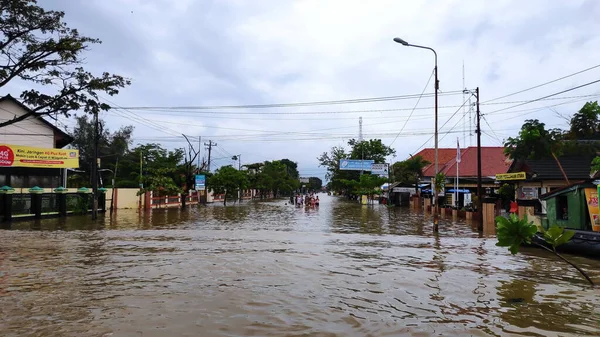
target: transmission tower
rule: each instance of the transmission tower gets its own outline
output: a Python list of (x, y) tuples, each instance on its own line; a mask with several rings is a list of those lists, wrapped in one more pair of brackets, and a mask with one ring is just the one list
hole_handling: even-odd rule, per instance
[(359, 142), (362, 142), (363, 140), (363, 136), (362, 121), (362, 117), (359, 117)]

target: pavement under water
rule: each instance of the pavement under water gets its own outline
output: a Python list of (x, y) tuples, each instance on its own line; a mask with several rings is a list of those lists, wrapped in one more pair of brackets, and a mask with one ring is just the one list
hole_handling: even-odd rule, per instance
[[(433, 236), (431, 216), (404, 208), (388, 208), (382, 205), (365, 206), (321, 194), (320, 208), (298, 208), (283, 201), (249, 202), (225, 207), (218, 205), (154, 211), (150, 213), (122, 210), (93, 222), (87, 217), (73, 217), (32, 222), (15, 222), (11, 230), (0, 231), (0, 336), (375, 336), (600, 336), (600, 291), (589, 287), (576, 271), (542, 250), (524, 249), (516, 256), (510, 255), (506, 248), (496, 247), (494, 238), (480, 235), (464, 220), (440, 219), (440, 235)], [(600, 283), (600, 261), (570, 256), (578, 264)]]

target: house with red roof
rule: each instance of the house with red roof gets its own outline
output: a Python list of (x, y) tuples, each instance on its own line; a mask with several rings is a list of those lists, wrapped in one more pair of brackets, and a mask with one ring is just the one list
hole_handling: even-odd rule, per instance
[[(452, 179), (456, 177), (458, 163), (459, 182), (459, 188), (467, 188), (476, 187), (477, 173), (477, 147), (469, 147), (460, 149), (461, 161), (457, 163), (457, 148), (448, 148), (438, 149), (438, 168), (439, 172), (444, 173), (448, 179)], [(512, 161), (506, 158), (503, 147), (481, 147), (482, 179), (482, 187), (495, 187), (495, 178), (496, 174), (507, 173), (511, 165)], [(419, 152), (415, 156), (421, 156), (432, 164), (424, 168), (423, 172), (425, 180), (428, 181), (435, 175), (434, 158), (434, 149), (428, 148)]]

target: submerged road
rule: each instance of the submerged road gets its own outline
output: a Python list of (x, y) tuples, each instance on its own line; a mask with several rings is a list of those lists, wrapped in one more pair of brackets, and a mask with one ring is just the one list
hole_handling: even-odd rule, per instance
[[(85, 217), (14, 223), (13, 230), (0, 231), (0, 336), (290, 336), (600, 336), (600, 292), (590, 288), (577, 272), (543, 251), (526, 249), (512, 257), (505, 248), (496, 247), (494, 237), (482, 237), (462, 220), (440, 219), (440, 236), (432, 236), (431, 217), (402, 208), (389, 209), (382, 205), (363, 206), (321, 194), (321, 206), (317, 209), (296, 208), (283, 201), (245, 203), (233, 206), (212, 205), (188, 210), (160, 210), (147, 214), (120, 210), (113, 220), (107, 217), (93, 223)], [(571, 257), (582, 267), (600, 282), (600, 261)]]

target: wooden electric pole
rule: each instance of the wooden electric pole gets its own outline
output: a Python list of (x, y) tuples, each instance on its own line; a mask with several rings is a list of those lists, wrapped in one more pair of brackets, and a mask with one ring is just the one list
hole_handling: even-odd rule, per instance
[(476, 101), (476, 124), (477, 132), (476, 130), (477, 138), (477, 192), (478, 200), (477, 204), (478, 224), (478, 230), (483, 232), (483, 212), (482, 205), (483, 201), (482, 188), (482, 176), (481, 141), (481, 130), (480, 121), (481, 117), (479, 103), (480, 102), (479, 95), (479, 87), (477, 87), (475, 91)]
[(217, 146), (217, 143), (213, 143), (212, 140), (209, 140), (208, 144), (206, 143), (205, 142), (205, 146), (207, 146), (208, 152), (208, 160), (207, 169), (209, 173), (211, 170), (211, 154), (212, 148), (213, 146)]

